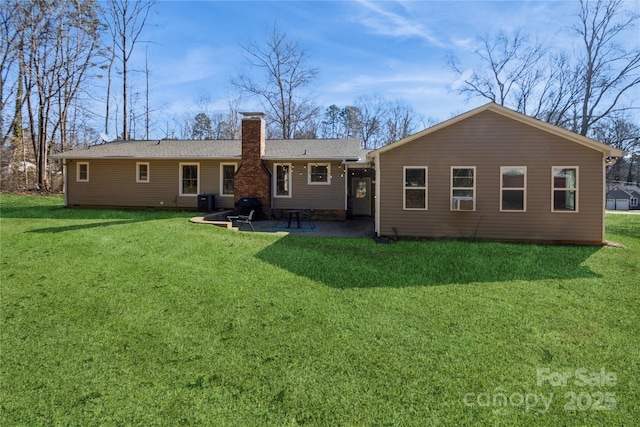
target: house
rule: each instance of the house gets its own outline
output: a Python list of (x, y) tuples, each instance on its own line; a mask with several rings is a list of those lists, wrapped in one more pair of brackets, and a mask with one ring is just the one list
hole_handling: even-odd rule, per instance
[(420, 238), (465, 238), (489, 240), (558, 243), (602, 244), (604, 240), (605, 192), (605, 168), (626, 153), (609, 146), (521, 114), (492, 102), (372, 152), (368, 155), (375, 165), (376, 198), (375, 203), (375, 228), (378, 235)]
[(625, 190), (631, 194), (630, 203), (630, 208), (631, 210), (635, 210), (640, 209), (640, 186), (636, 185), (627, 184), (623, 184), (623, 186), (622, 186)]
[(604, 243), (605, 168), (626, 154), (620, 150), (519, 113), (491, 102), (418, 133), (371, 152), (361, 150), (359, 141), (354, 139), (304, 140), (265, 140), (265, 126), (261, 113), (244, 113), (241, 140), (205, 141), (166, 140), (113, 142), (50, 156), (65, 161), (65, 193), (67, 206), (152, 207), (197, 209), (199, 196), (206, 194), (212, 197), (216, 208), (232, 209), (239, 199), (257, 198), (267, 214), (274, 209), (314, 209), (317, 218), (344, 219), (350, 216), (374, 216), (378, 236), (420, 238), (466, 238), (490, 240), (559, 243), (600, 244)]
[(634, 185), (622, 184), (613, 184), (615, 185), (610, 185), (606, 195), (606, 208), (613, 210), (631, 210), (640, 209), (640, 205), (639, 201), (640, 197), (640, 187)]
[(371, 215), (372, 172), (365, 160), (366, 151), (361, 150), (358, 139), (297, 140), (265, 140), (265, 124), (260, 113), (243, 113), (241, 140), (185, 140), (117, 141), (52, 155), (51, 158), (63, 159), (65, 164), (65, 200), (67, 206), (99, 207), (160, 208), (198, 209), (198, 195), (212, 195), (215, 208), (234, 208), (234, 203), (243, 198), (257, 198), (262, 204), (263, 211), (268, 215), (272, 209), (314, 209), (315, 215), (321, 218), (345, 219), (348, 215)]

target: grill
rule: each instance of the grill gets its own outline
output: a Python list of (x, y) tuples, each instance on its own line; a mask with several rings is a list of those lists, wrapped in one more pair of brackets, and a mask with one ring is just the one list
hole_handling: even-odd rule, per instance
[(238, 214), (243, 215), (249, 215), (251, 210), (255, 210), (253, 220), (260, 220), (262, 215), (262, 203), (259, 199), (255, 198), (242, 198), (235, 202), (236, 210)]

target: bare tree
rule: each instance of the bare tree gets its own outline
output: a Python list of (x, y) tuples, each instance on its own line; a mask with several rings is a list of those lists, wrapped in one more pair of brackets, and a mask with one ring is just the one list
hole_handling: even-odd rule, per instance
[(599, 0), (592, 2), (581, 0), (578, 16), (580, 22), (572, 27), (573, 32), (580, 38), (584, 51), (579, 64), (580, 78), (584, 85), (580, 107), (579, 126), (577, 130), (583, 135), (587, 135), (591, 127), (612, 113), (629, 108), (622, 104), (623, 96), (633, 88), (640, 84), (640, 48), (636, 42), (631, 49), (626, 49), (620, 44), (627, 33), (637, 41), (637, 33), (629, 31), (635, 28), (640, 16), (639, 14), (624, 10), (624, 2), (620, 0), (605, 1)]
[[(318, 110), (310, 93), (305, 89), (317, 78), (318, 70), (308, 65), (308, 56), (303, 48), (299, 44), (288, 39), (285, 33), (279, 31), (275, 25), (262, 43), (251, 41), (242, 47), (245, 52), (246, 61), (250, 68), (249, 72), (242, 73), (231, 81), (234, 86), (243, 92), (258, 98), (269, 116), (279, 129), (279, 137), (286, 139), (294, 138), (297, 128), (306, 121), (314, 117)], [(258, 77), (252, 71), (256, 70), (262, 74)]]
[(414, 133), (420, 129), (417, 128), (425, 126), (424, 120), (421, 115), (414, 110), (409, 104), (400, 100), (388, 103), (386, 118), (384, 128), (384, 138), (383, 142), (385, 145), (402, 139)]
[(194, 98), (195, 107), (190, 111), (182, 121), (180, 134), (182, 138), (189, 139), (204, 139), (227, 140), (240, 139), (241, 135), (240, 108), (242, 101), (241, 97), (229, 97), (227, 100), (228, 111), (216, 110), (216, 102), (207, 91), (200, 91)]
[(555, 125), (570, 129), (575, 129), (573, 113), (580, 96), (582, 86), (578, 78), (579, 69), (571, 64), (570, 57), (566, 53), (562, 53), (550, 55), (543, 80), (538, 88), (539, 91), (535, 99), (532, 95), (530, 105), (532, 109), (525, 112), (531, 116)]
[(342, 138), (342, 130), (341, 109), (337, 105), (333, 104), (326, 109), (323, 118), (321, 122), (321, 130), (323, 137), (328, 138)]
[(341, 109), (336, 105), (332, 105), (325, 111), (324, 119), (320, 121), (318, 127), (321, 131), (321, 135), (326, 138), (359, 138), (364, 149), (375, 149), (403, 138), (417, 131), (419, 127), (425, 126), (425, 119), (408, 104), (401, 100), (389, 101), (379, 95), (364, 95), (357, 98), (353, 106), (347, 106)]
[(542, 44), (530, 42), (528, 35), (519, 31), (509, 34), (501, 30), (495, 35), (487, 35), (479, 39), (479, 47), (474, 51), (479, 62), (470, 74), (454, 54), (450, 53), (447, 58), (451, 69), (456, 73), (461, 84), (456, 91), (468, 98), (480, 96), (501, 105), (515, 105), (521, 112), (526, 112), (527, 105), (536, 87), (542, 79), (543, 75), (542, 71), (538, 68), (540, 60), (544, 57), (546, 50)]
[(235, 140), (241, 138), (240, 106), (242, 102), (241, 98), (238, 97), (234, 98), (230, 97), (227, 101), (228, 109), (225, 113), (221, 112), (212, 115), (212, 138), (220, 140)]
[(361, 114), (360, 110), (354, 106), (346, 106), (342, 109), (334, 104), (326, 109), (320, 124), (321, 137), (326, 138), (360, 138), (362, 133)]
[(341, 137), (346, 138), (362, 138), (363, 125), (362, 124), (362, 116), (361, 112), (359, 108), (355, 106), (347, 106), (342, 109), (340, 115), (343, 129), (341, 131)]
[(449, 65), (458, 76), (461, 86), (455, 91), (468, 97), (482, 97), (500, 104), (509, 106), (521, 112), (587, 136), (594, 125), (612, 115), (637, 107), (632, 104), (638, 101), (627, 95), (640, 85), (640, 48), (638, 43), (631, 43), (631, 48), (623, 47), (626, 40), (637, 40), (636, 28), (640, 15), (626, 10), (624, 0), (581, 0), (576, 23), (569, 31), (579, 39), (573, 55), (558, 49), (553, 53), (537, 44), (530, 44), (527, 37), (518, 32), (508, 35), (502, 32), (494, 38), (485, 37), (476, 53), (479, 63), (471, 75), (452, 53), (449, 57)]
[(631, 184), (634, 176), (638, 177), (636, 169), (638, 168), (637, 157), (640, 152), (640, 126), (633, 122), (629, 114), (625, 112), (612, 114), (601, 120), (591, 128), (591, 133), (595, 139), (627, 152), (631, 155), (617, 161), (614, 165), (607, 168), (607, 182), (626, 182)]
[(56, 73), (56, 85), (61, 89), (57, 100), (57, 112), (59, 120), (54, 126), (54, 131), (58, 129), (60, 150), (65, 152), (67, 145), (69, 118), (69, 113), (73, 105), (77, 107), (78, 97), (90, 69), (94, 64), (100, 44), (100, 37), (103, 27), (98, 18), (97, 10), (92, 2), (76, 2), (75, 7), (70, 10), (67, 17), (59, 23), (60, 30), (58, 34), (60, 47), (59, 54), (62, 66)]
[(362, 139), (363, 148), (368, 149), (379, 148), (385, 144), (383, 131), (384, 121), (387, 112), (388, 104), (386, 100), (381, 96), (377, 95), (364, 95), (357, 98), (355, 102), (355, 106), (359, 114), (360, 135), (358, 136)]
[[(130, 136), (130, 112), (128, 103), (130, 102), (128, 91), (129, 87), (129, 63), (142, 31), (145, 27), (148, 16), (155, 0), (137, 0), (133, 1), (129, 0), (109, 0), (104, 17), (109, 27), (114, 45), (112, 48), (113, 58), (118, 60), (122, 68), (122, 101), (123, 127), (122, 138), (127, 141)], [(111, 78), (111, 66), (109, 69), (109, 83)]]
[(296, 129), (294, 137), (296, 139), (317, 139), (320, 132), (320, 128), (321, 124), (319, 119), (315, 115), (307, 120), (301, 123)]
[(77, 97), (95, 55), (100, 30), (95, 3), (91, 0), (70, 2), (62, 0), (54, 0), (47, 2), (16, 2), (18, 25), (21, 40), (19, 46), (21, 77), (23, 81), (25, 103), (22, 107), (26, 108), (29, 132), (38, 171), (38, 184), (40, 188), (47, 188), (47, 171), (49, 150), (57, 135), (63, 148), (65, 144), (68, 113), (72, 103)]
[[(19, 90), (20, 77), (12, 79), (11, 75), (16, 73), (19, 74), (18, 68), (19, 58), (17, 54), (19, 52), (20, 34), (16, 25), (17, 21), (17, 8), (13, 1), (9, 1), (6, 7), (0, 8), (0, 139), (0, 143), (4, 142), (10, 133), (16, 133), (15, 124), (16, 115), (20, 115), (20, 108), (13, 109), (7, 108), (16, 97), (16, 91)], [(5, 126), (6, 122), (10, 123), (10, 126)], [(16, 99), (20, 99), (19, 95)]]

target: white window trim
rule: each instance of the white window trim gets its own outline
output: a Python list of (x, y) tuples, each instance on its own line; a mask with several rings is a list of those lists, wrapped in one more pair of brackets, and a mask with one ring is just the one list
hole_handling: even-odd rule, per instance
[[(331, 163), (325, 162), (319, 162), (315, 163), (308, 163), (307, 166), (308, 174), (307, 172), (308, 180), (308, 184), (311, 185), (330, 185), (331, 183)], [(327, 168), (327, 181), (325, 182), (315, 182), (311, 181), (311, 167), (313, 166), (326, 166)]]
[[(89, 162), (77, 162), (76, 167), (76, 181), (79, 182), (89, 182), (89, 173), (90, 171)], [(86, 179), (81, 179), (80, 176), (80, 168), (82, 165), (86, 165), (87, 176)]]
[(473, 169), (473, 187), (455, 187), (455, 189), (471, 189), (473, 192), (472, 200), (473, 202), (473, 209), (470, 211), (476, 211), (476, 205), (477, 193), (476, 189), (477, 183), (477, 175), (476, 166), (451, 166), (450, 171), (450, 210), (456, 212), (460, 210), (453, 209), (453, 205), (454, 195), (453, 197), (454, 188), (453, 184), (454, 182), (453, 169)]
[(224, 166), (234, 166), (234, 172), (238, 171), (237, 170), (237, 163), (232, 163), (226, 162), (228, 163), (221, 163), (220, 166), (220, 196), (223, 197), (232, 197), (235, 195), (232, 193), (224, 193)]
[[(200, 176), (200, 172), (201, 170), (199, 162), (179, 162), (179, 195), (186, 197), (197, 197), (200, 192), (200, 185), (201, 181)], [(183, 166), (197, 166), (197, 190), (195, 194), (187, 194), (183, 193)]]
[[(403, 210), (428, 210), (428, 166), (404, 166), (403, 169), (403, 177), (402, 175), (403, 183), (402, 182), (403, 189)], [(419, 190), (424, 190), (425, 194), (425, 208), (406, 208), (406, 189)], [(421, 187), (406, 187), (406, 173), (407, 169), (423, 169), (425, 172), (425, 186)]]
[(638, 198), (634, 197), (631, 197), (630, 200), (630, 206), (632, 207), (634, 207), (638, 206), (639, 201)]
[[(521, 213), (527, 211), (527, 166), (501, 166), (500, 169), (500, 192), (499, 196), (500, 204), (500, 212), (510, 212)], [(503, 190), (523, 190), (523, 210), (513, 210), (503, 209), (502, 203), (503, 201)], [(524, 187), (509, 187), (505, 188), (503, 185), (504, 170), (508, 170), (509, 169), (524, 169)]]
[[(150, 163), (148, 162), (136, 162), (136, 182), (139, 183), (149, 183), (150, 181)], [(147, 167), (147, 179), (145, 180), (141, 180), (140, 177), (140, 166), (142, 165), (146, 165)]]
[[(274, 163), (273, 168), (273, 198), (292, 198), (292, 180), (293, 176), (292, 171), (292, 163)], [(277, 195), (277, 170), (278, 166), (288, 166), (288, 174), (289, 190), (287, 195)]]
[[(579, 166), (551, 166), (551, 212), (555, 213), (568, 214), (573, 214), (579, 212), (579, 185), (580, 181), (579, 174)], [(575, 188), (568, 188), (564, 187), (560, 188), (555, 188), (554, 184), (555, 172), (558, 169), (576, 169), (576, 184)], [(566, 191), (571, 190), (575, 191), (575, 210), (555, 210), (554, 206), (555, 198), (555, 191)]]

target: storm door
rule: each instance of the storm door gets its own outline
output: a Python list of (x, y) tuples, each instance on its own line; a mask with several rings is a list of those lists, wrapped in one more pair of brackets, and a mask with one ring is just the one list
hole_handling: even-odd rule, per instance
[(352, 182), (351, 194), (352, 198), (352, 214), (355, 216), (371, 216), (371, 178), (358, 178), (354, 177), (351, 182)]

